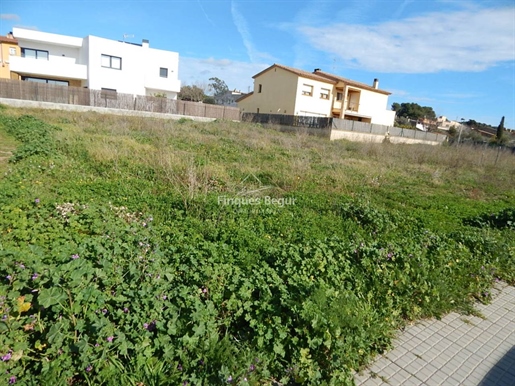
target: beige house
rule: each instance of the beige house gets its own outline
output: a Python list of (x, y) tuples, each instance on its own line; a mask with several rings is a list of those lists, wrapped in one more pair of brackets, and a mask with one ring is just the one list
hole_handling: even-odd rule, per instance
[(379, 89), (377, 78), (371, 86), (324, 72), (317, 68), (313, 73), (277, 64), (275, 64), (254, 76), (254, 91), (240, 98), (237, 102), (242, 113), (248, 112), (257, 113), (332, 117), (363, 122), (393, 126), (395, 116), (395, 112), (387, 109), (389, 92)]

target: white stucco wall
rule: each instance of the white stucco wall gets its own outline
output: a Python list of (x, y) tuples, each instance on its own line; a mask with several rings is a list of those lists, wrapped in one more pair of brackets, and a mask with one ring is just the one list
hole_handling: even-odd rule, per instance
[[(93, 89), (110, 88), (122, 93), (142, 95), (151, 95), (156, 92), (163, 92), (174, 99), (180, 90), (180, 82), (178, 78), (178, 65), (179, 57), (178, 53), (153, 49), (146, 46), (139, 46), (88, 35), (88, 70), (89, 87)], [(113, 68), (102, 67), (101, 59), (103, 54), (121, 58), (121, 70)], [(159, 75), (160, 67), (168, 68), (168, 77), (162, 79)]]
[(82, 39), (61, 35), (22, 29), (14, 27), (13, 34), (18, 41), (20, 48), (48, 51), (48, 60), (44, 59), (36, 59), (18, 56), (10, 56), (11, 71), (27, 75), (38, 77), (45, 77), (61, 79), (76, 79), (85, 80), (87, 76), (86, 62), (81, 60)]
[[(298, 78), (297, 87), (295, 109), (295, 115), (321, 116), (326, 117), (331, 117), (331, 111), (333, 95), (333, 84), (322, 82), (316, 80), (300, 77)], [(313, 93), (310, 97), (302, 93), (304, 85), (313, 86)], [(329, 99), (322, 99), (321, 96), (322, 89), (329, 89)]]
[(387, 105), (388, 103), (388, 95), (380, 93), (362, 89), (359, 102), (359, 114), (361, 114), (372, 117), (371, 123), (392, 126), (394, 125), (395, 112), (388, 109)]
[[(179, 53), (151, 48), (148, 43), (137, 45), (116, 41), (94, 36), (79, 38), (36, 31), (14, 28), (13, 33), (18, 40), (21, 47), (49, 51), (49, 60), (43, 60), (18, 57), (14, 57), (12, 71), (33, 76), (84, 80), (82, 85), (94, 89), (109, 88), (121, 93), (141, 95), (153, 95), (157, 93), (164, 93), (169, 98), (176, 99), (181, 84), (178, 77)], [(102, 54), (121, 58), (122, 64), (120, 69), (102, 67), (101, 60)], [(169, 69), (167, 78), (160, 76), (160, 67)]]

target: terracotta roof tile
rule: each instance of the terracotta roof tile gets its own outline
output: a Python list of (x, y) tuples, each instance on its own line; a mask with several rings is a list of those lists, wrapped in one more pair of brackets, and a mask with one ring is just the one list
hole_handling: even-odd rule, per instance
[(273, 64), (273, 65), (265, 69), (252, 77), (256, 78), (264, 73), (274, 68), (280, 68), (293, 73), (299, 76), (327, 83), (336, 84), (342, 82), (348, 85), (380, 93), (382, 94), (391, 95), (391, 93), (387, 91), (379, 89), (376, 89), (372, 86), (359, 82), (332, 74), (328, 73), (318, 70), (314, 72), (310, 72), (294, 68), (279, 64)]
[(387, 91), (379, 89), (376, 89), (372, 86), (359, 82), (332, 74), (328, 73), (319, 70), (315, 72), (323, 77), (328, 77), (326, 78), (331, 79), (337, 82), (342, 82), (347, 84), (353, 86), (384, 94), (389, 95), (391, 95), (391, 93)]
[(9, 38), (6, 36), (0, 36), (0, 42), (11, 43), (15, 45), (19, 44), (18, 43), (17, 39), (13, 38)]
[(298, 69), (286, 66), (279, 64), (273, 64), (273, 65), (269, 67), (257, 74), (252, 77), (255, 78), (268, 71), (274, 68), (280, 68), (293, 73), (302, 77), (319, 81), (327, 83), (336, 84), (337, 82), (326, 77), (320, 76), (316, 74)]

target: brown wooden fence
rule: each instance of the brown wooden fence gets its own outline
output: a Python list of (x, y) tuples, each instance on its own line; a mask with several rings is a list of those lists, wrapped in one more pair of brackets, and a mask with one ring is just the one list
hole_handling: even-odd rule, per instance
[(214, 105), (170, 99), (159, 97), (126, 94), (103, 90), (95, 90), (77, 87), (70, 87), (33, 82), (5, 79), (0, 79), (0, 98), (16, 99), (87, 106), (101, 107), (119, 109), (183, 115), (221, 119), (240, 120), (240, 110), (235, 107)]

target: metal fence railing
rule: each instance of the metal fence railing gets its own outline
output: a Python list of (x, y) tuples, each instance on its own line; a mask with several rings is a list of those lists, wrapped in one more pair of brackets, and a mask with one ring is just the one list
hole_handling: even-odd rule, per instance
[(391, 136), (398, 137), (402, 137), (423, 140), (441, 142), (445, 141), (446, 135), (421, 131), (388, 126), (356, 121), (339, 119), (334, 118), (332, 122), (332, 128), (338, 130), (358, 132), (379, 135), (386, 135), (387, 133)]
[(240, 120), (240, 110), (235, 107), (215, 105), (169, 99), (160, 97), (126, 94), (108, 90), (95, 90), (77, 87), (54, 85), (43, 83), (5, 79), (0, 79), (0, 98), (16, 99), (87, 106), (151, 112), (203, 117), (219, 119)]
[(279, 114), (244, 113), (241, 115), (241, 121), (265, 124), (271, 124), (294, 127), (302, 127), (318, 129), (324, 129), (331, 128), (331, 122), (332, 118), (311, 116), (299, 116)]
[(272, 124), (291, 127), (302, 127), (314, 129), (327, 129), (365, 133), (377, 135), (386, 135), (409, 138), (430, 141), (444, 142), (447, 137), (441, 134), (425, 132), (394, 127), (357, 121), (326, 117), (306, 116), (298, 116), (278, 114), (246, 113), (241, 114), (241, 121), (265, 124)]

